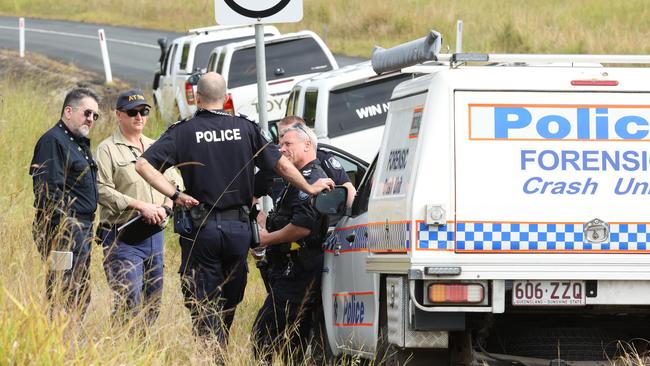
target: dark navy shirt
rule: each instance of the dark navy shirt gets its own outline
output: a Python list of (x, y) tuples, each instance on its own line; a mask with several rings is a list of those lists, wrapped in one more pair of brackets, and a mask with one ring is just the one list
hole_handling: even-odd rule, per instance
[(346, 183), (351, 182), (346, 172), (340, 163), (333, 154), (322, 150), (317, 150), (317, 158), (321, 163), (321, 167), (326, 175), (334, 181), (335, 185), (342, 185)]
[[(255, 197), (261, 197), (267, 195), (275, 202), (281, 193), (285, 185), (283, 179), (276, 174), (275, 171), (265, 171), (259, 170), (255, 176), (255, 184), (254, 193)], [(348, 175), (334, 155), (325, 151), (317, 149), (317, 158), (320, 162), (320, 166), (327, 176), (333, 180), (336, 185), (342, 185), (350, 181)]]
[[(290, 185), (286, 185), (276, 205), (279, 213), (288, 217), (289, 223), (312, 230), (309, 235), (299, 241), (303, 247), (301, 251), (311, 247), (311, 252), (298, 255), (306, 255), (311, 268), (304, 268), (304, 264), (295, 264), (292, 270), (292, 274), (288, 276), (284, 273), (286, 269), (286, 265), (283, 260), (278, 263), (272, 262), (279, 257), (272, 255), (281, 249), (276, 245), (269, 247), (271, 272), (270, 276), (273, 294), (278, 300), (299, 303), (305, 300), (305, 296), (310, 289), (317, 292), (320, 287), (320, 279), (322, 275), (323, 255), (321, 244), (322, 238), (320, 231), (326, 230), (323, 220), (323, 216), (313, 207), (310, 195)], [(326, 174), (321, 168), (319, 160), (316, 159), (304, 167), (301, 172), (308, 183), (313, 183), (320, 178), (326, 178)]]
[(84, 137), (76, 137), (61, 120), (56, 125), (46, 132), (37, 142), (29, 172), (33, 179), (33, 186), (35, 198), (34, 207), (53, 212), (53, 219), (56, 223), (62, 212), (72, 215), (79, 216), (92, 216), (96, 210), (98, 198), (96, 183), (97, 168), (90, 149), (90, 140)]
[(155, 168), (162, 172), (171, 166), (178, 166), (186, 188), (185, 192), (203, 203), (216, 204), (217, 209), (222, 210), (244, 205), (250, 205), (253, 196), (254, 166), (264, 170), (272, 170), (281, 157), (278, 147), (267, 140), (262, 134), (258, 125), (242, 117), (232, 116), (220, 110), (216, 111), (199, 110), (191, 119), (173, 124), (142, 156)]
[[(289, 222), (294, 225), (313, 230), (319, 222), (321, 215), (312, 205), (311, 196), (307, 193), (302, 191), (291, 185), (287, 184), (276, 203), (276, 207), (279, 207), (279, 212), (288, 212)], [(312, 184), (321, 178), (328, 178), (321, 168), (320, 160), (315, 159), (300, 170), (307, 183)]]

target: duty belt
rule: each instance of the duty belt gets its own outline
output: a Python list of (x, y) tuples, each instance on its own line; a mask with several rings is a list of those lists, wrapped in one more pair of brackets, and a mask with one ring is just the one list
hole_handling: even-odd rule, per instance
[(244, 221), (245, 217), (242, 208), (235, 208), (223, 210), (218, 210), (215, 208), (211, 209), (212, 205), (204, 203), (200, 203), (199, 205), (195, 206), (190, 209), (190, 214), (194, 220), (206, 218), (221, 220)]

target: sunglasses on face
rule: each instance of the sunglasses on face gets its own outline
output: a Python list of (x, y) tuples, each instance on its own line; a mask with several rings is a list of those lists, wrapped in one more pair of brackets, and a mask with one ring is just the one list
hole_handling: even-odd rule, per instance
[(145, 108), (141, 110), (132, 109), (124, 111), (123, 112), (127, 114), (130, 117), (136, 117), (138, 113), (143, 117), (148, 116), (150, 111), (148, 108)]
[(90, 109), (86, 109), (83, 113), (86, 119), (92, 116), (93, 121), (97, 121), (98, 120), (100, 116), (99, 113), (94, 111)]

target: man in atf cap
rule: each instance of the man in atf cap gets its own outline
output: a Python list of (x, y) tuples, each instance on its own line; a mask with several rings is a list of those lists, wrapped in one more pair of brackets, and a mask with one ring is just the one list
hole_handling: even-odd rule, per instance
[[(147, 102), (141, 89), (133, 89), (119, 94), (116, 105), (116, 114), (118, 125), (113, 135), (101, 142), (97, 149), (98, 181), (100, 225), (97, 234), (104, 251), (104, 268), (109, 285), (115, 294), (113, 314), (117, 320), (127, 321), (142, 309), (147, 310), (144, 318), (146, 325), (150, 325), (158, 316), (163, 283), (163, 229), (171, 209), (172, 201), (151, 187), (135, 170), (135, 162), (154, 141), (143, 134), (151, 107)], [(165, 174), (167, 180), (174, 185), (180, 185), (181, 178), (172, 167)], [(127, 226), (122, 226), (137, 216), (141, 217)]]
[(84, 88), (77, 88), (70, 91), (65, 98), (59, 121), (40, 138), (36, 144), (29, 172), (33, 179), (36, 212), (33, 229), (34, 240), (43, 259), (52, 258), (52, 264), (47, 276), (46, 293), (49, 301), (62, 300), (67, 306), (66, 310), (77, 310), (71, 313), (83, 316), (90, 301), (90, 256), (93, 233), (92, 228), (97, 202), (96, 177), (96, 165), (90, 150), (90, 141), (87, 137), (95, 121), (99, 118), (98, 105), (100, 98), (94, 91)]
[[(248, 211), (253, 197), (254, 165), (268, 170), (274, 169), (283, 177), (303, 191), (313, 195), (334, 184), (330, 179), (319, 180), (310, 185), (296, 168), (286, 158), (282, 157), (277, 147), (265, 139), (256, 123), (239, 116), (233, 116), (222, 110), (226, 95), (226, 82), (221, 75), (211, 72), (202, 76), (197, 86), (197, 100), (198, 110), (192, 118), (172, 125), (150, 149), (137, 162), (136, 169), (150, 184), (180, 205), (191, 208), (194, 228), (180, 239), (182, 256), (180, 269), (182, 288), (186, 305), (190, 310), (195, 332), (202, 337), (214, 336), (221, 344), (225, 343), (238, 303), (242, 300), (246, 284), (247, 266), (246, 258), (252, 237)], [(178, 164), (187, 190), (183, 194), (164, 179), (158, 170)]]

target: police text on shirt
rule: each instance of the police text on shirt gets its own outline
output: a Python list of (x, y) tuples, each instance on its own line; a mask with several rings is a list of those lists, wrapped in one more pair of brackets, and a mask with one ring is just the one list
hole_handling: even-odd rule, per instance
[(240, 129), (228, 129), (216, 131), (215, 130), (209, 131), (196, 131), (196, 142), (201, 144), (201, 140), (208, 142), (217, 142), (237, 140), (241, 140)]

